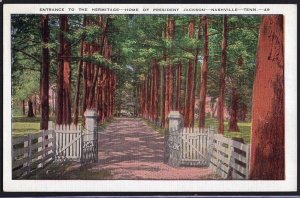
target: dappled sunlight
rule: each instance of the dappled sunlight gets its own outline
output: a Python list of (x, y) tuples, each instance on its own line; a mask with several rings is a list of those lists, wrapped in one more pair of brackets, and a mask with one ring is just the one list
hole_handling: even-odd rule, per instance
[(172, 167), (163, 163), (164, 159), (164, 137), (156, 131), (149, 127), (142, 121), (138, 119), (120, 118), (109, 125), (106, 129), (99, 134), (99, 151), (98, 155), (99, 159), (99, 164), (96, 165), (91, 169), (106, 170), (112, 173), (112, 178), (115, 179), (190, 179), (202, 179), (200, 178), (212, 179), (216, 177), (210, 168), (182, 167)]

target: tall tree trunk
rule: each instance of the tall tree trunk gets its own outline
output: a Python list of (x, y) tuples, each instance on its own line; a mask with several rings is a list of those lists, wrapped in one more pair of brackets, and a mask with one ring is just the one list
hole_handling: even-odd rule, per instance
[(225, 94), (224, 96), (225, 88), (225, 84), (226, 68), (227, 62), (226, 64), (227, 58), (227, 36), (228, 32), (227, 27), (227, 17), (228, 16), (224, 15), (223, 26), (223, 38), (222, 57), (221, 71), (220, 84), (220, 88), (219, 107), (219, 132), (220, 134), (224, 134), (224, 106)]
[(58, 59), (57, 78), (57, 103), (56, 120), (56, 124), (62, 124), (63, 122), (63, 92), (64, 78), (63, 80), (64, 72), (64, 62), (62, 58), (60, 57), (63, 55), (64, 49), (64, 32), (65, 30), (62, 15), (60, 17), (60, 31), (59, 44), (60, 42), (59, 48)]
[(153, 68), (151, 68), (150, 73), (148, 79), (149, 77), (149, 90), (150, 88), (149, 95), (149, 99), (150, 97), (149, 104), (149, 118), (152, 122), (153, 109), (153, 105), (152, 107), (153, 103)]
[[(171, 64), (172, 59), (171, 61), (170, 55), (172, 55), (174, 49), (171, 49), (168, 54), (168, 60), (170, 61), (169, 65), (168, 74), (168, 102), (169, 106), (168, 108), (168, 112), (167, 114), (169, 114), (169, 112), (173, 110), (174, 106), (174, 66), (172, 62)], [(171, 41), (174, 39), (175, 31), (175, 22), (174, 17), (170, 16), (169, 17), (168, 26), (168, 30), (167, 39), (168, 37)]]
[(193, 70), (193, 64), (191, 60), (190, 59), (188, 66), (188, 73), (186, 83), (185, 103), (184, 114), (184, 123), (185, 127), (191, 127), (191, 117), (190, 113), (191, 107), (191, 95), (192, 89), (191, 91), (192, 86)]
[(42, 42), (43, 40), (42, 58), (43, 58), (41, 71), (42, 75), (41, 83), (41, 117), (40, 128), (41, 130), (45, 129), (46, 130), (48, 129), (49, 113), (49, 75), (50, 57), (48, 43), (49, 45), (50, 36), (50, 32), (48, 23), (49, 19), (49, 15), (42, 15), (41, 20)]
[[(91, 82), (89, 96), (88, 100), (88, 104), (89, 108), (91, 108), (94, 101), (95, 92), (96, 82), (98, 78), (99, 68), (99, 66), (97, 66), (95, 71), (94, 71), (92, 76), (91, 77)], [(109, 18), (107, 18), (105, 27), (101, 27), (104, 28), (103, 34), (101, 39), (100, 48), (99, 54), (104, 55), (104, 49), (109, 47), (107, 42), (107, 34), (108, 30)], [(106, 52), (108, 52), (108, 49), (106, 49)], [(107, 56), (104, 58), (108, 58)]]
[(283, 15), (273, 15), (268, 16), (264, 16), (260, 27), (258, 52), (256, 74), (254, 85), (253, 106), (252, 131), (251, 153), (250, 170), (250, 179), (269, 180), (281, 180), (285, 179), (285, 163), (284, 144), (285, 140), (284, 127), (285, 120), (284, 115), (284, 53), (283, 20)]
[[(63, 59), (63, 123), (66, 124), (71, 124), (72, 120), (71, 111), (71, 65), (71, 45), (69, 41), (65, 39), (64, 38), (63, 49), (63, 55), (62, 53)], [(63, 27), (62, 28), (64, 32), (68, 32), (69, 30), (68, 17), (67, 15), (61, 15), (61, 23)]]
[[(184, 123), (186, 127), (192, 127), (193, 121), (193, 117), (194, 117), (193, 113), (194, 113), (193, 95), (194, 87), (193, 89), (194, 84), (194, 80), (195, 80), (193, 75), (194, 69), (194, 61), (191, 59), (188, 64), (188, 76), (186, 86), (186, 93), (185, 108), (185, 112), (184, 116), (185, 121)], [(189, 27), (189, 36), (192, 40), (194, 38), (195, 32), (195, 18), (193, 18), (190, 20)]]
[(24, 116), (25, 114), (25, 100), (22, 100), (22, 112)]
[[(192, 88), (191, 104), (192, 102), (191, 109), (191, 125), (193, 128), (194, 124), (195, 106), (196, 85), (197, 79), (197, 74), (198, 60), (199, 50), (199, 46), (197, 46), (194, 61), (194, 74)], [(201, 37), (201, 29), (202, 23), (202, 19), (201, 17), (199, 18), (198, 27), (197, 40), (200, 41)], [(195, 16), (193, 19), (195, 25)], [(194, 35), (193, 36), (194, 38)]]
[[(75, 98), (74, 115), (74, 124), (77, 125), (78, 121), (79, 108), (80, 92), (81, 78), (82, 74), (83, 60), (81, 59), (78, 64), (78, 73), (77, 78), (76, 93)], [(85, 36), (84, 34), (81, 40), (81, 47), (80, 54), (82, 58), (84, 54), (84, 50), (86, 47)], [(84, 17), (83, 25), (85, 28), (86, 24), (86, 17)]]
[(28, 101), (28, 112), (27, 117), (34, 117), (35, 116), (33, 110), (33, 104), (31, 98), (29, 98)]
[(238, 128), (237, 121), (238, 121), (237, 118), (238, 105), (239, 97), (237, 91), (236, 87), (232, 88), (232, 92), (231, 103), (232, 101), (230, 113), (229, 127), (228, 131), (239, 131), (239, 126)]
[(204, 18), (205, 22), (204, 33), (204, 47), (203, 52), (204, 50), (204, 56), (202, 69), (201, 74), (201, 81), (200, 96), (199, 111), (200, 109), (199, 116), (199, 127), (201, 128), (205, 128), (205, 110), (206, 98), (207, 86), (208, 68), (208, 61), (209, 53), (208, 44), (209, 40), (208, 35), (208, 16), (205, 16)]
[(155, 106), (154, 104), (155, 112), (155, 122), (158, 122), (159, 120), (159, 95), (160, 97), (159, 93), (160, 77), (160, 71), (159, 66), (156, 60), (155, 61), (155, 82), (156, 80), (155, 89), (155, 100), (154, 102)]
[(162, 73), (162, 87), (161, 91), (162, 99), (161, 103), (162, 107), (162, 125), (165, 129), (166, 125), (166, 115), (165, 113), (166, 109), (165, 111), (166, 105), (165, 107), (166, 91), (166, 70), (165, 66), (163, 66)]
[(54, 105), (56, 105), (55, 101), (56, 95), (55, 97), (55, 93), (53, 89), (51, 89), (52, 97), (51, 95), (52, 99), (52, 111), (51, 115), (53, 115), (56, 111), (56, 106)]
[(248, 108), (246, 104), (242, 104), (240, 108), (239, 107), (238, 116), (238, 120), (242, 121), (246, 121), (247, 114), (248, 112)]
[(182, 112), (181, 97), (182, 80), (182, 62), (180, 61), (178, 65), (177, 72), (177, 103), (176, 108), (181, 114)]

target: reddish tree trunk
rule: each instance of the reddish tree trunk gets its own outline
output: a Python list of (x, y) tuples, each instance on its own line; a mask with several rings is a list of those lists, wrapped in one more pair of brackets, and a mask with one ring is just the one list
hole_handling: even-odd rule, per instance
[[(74, 124), (77, 125), (78, 121), (79, 108), (80, 92), (81, 79), (83, 63), (83, 61), (82, 59), (79, 61), (78, 68), (77, 82), (76, 91), (75, 101), (74, 112)], [(83, 57), (84, 53), (84, 49), (86, 48), (85, 36), (83, 36), (83, 38), (81, 40), (81, 52), (80, 50), (81, 57)], [(86, 17), (84, 17), (83, 27), (84, 26), (85, 28), (86, 24)]]
[[(63, 64), (63, 123), (66, 124), (71, 124), (72, 120), (71, 113), (71, 67), (71, 47), (70, 42), (65, 39), (63, 39), (63, 50), (61, 56), (62, 54)], [(61, 15), (61, 22), (62, 28), (64, 32), (68, 32), (69, 30), (68, 17), (67, 15)]]
[(34, 117), (35, 116), (33, 110), (33, 104), (30, 98), (28, 100), (28, 112), (27, 117)]
[(103, 70), (101, 67), (99, 72), (100, 72), (99, 78), (97, 82), (97, 96), (96, 94), (97, 106), (96, 104), (97, 108), (97, 113), (99, 122), (101, 122), (101, 99), (102, 101), (101, 95), (102, 91), (101, 90), (101, 83), (103, 74)]
[[(191, 119), (190, 117), (191, 122), (190, 126), (194, 127), (194, 123), (195, 107), (195, 97), (197, 77), (198, 58), (199, 52), (199, 47), (197, 47), (196, 50), (194, 64), (194, 74), (193, 79), (192, 90), (191, 103), (192, 103), (190, 107), (191, 109), (190, 111), (191, 115)], [(198, 31), (197, 40), (200, 41), (201, 37), (201, 30), (202, 20), (200, 16), (198, 26)], [(195, 16), (192, 21), (193, 21), (194, 28), (195, 30)], [(192, 36), (194, 39), (194, 35), (189, 35)]]
[(250, 179), (269, 180), (281, 180), (285, 179), (285, 163), (284, 144), (285, 140), (284, 127), (285, 123), (284, 119), (284, 53), (283, 20), (283, 15), (273, 15), (268, 16), (264, 16), (260, 28), (258, 53), (256, 75), (254, 84), (253, 107), (252, 130), (251, 155), (250, 168)]
[(182, 113), (181, 98), (181, 89), (182, 85), (181, 87), (182, 81), (182, 62), (180, 61), (178, 65), (177, 72), (177, 102), (176, 109), (181, 113)]
[(168, 122), (167, 122), (169, 111), (169, 97), (170, 99), (169, 94), (169, 87), (170, 89), (169, 84), (169, 68), (168, 66), (164, 66), (166, 67), (165, 70), (165, 117), (166, 121), (165, 122), (167, 128), (168, 126)]
[(147, 115), (147, 119), (150, 119), (151, 113), (151, 76), (148, 76), (147, 86), (148, 86), (147, 90), (148, 90), (147, 97), (148, 101), (147, 99), (147, 110), (148, 114)]
[(46, 130), (48, 129), (49, 113), (49, 72), (50, 60), (49, 49), (46, 44), (49, 44), (50, 36), (50, 32), (48, 23), (49, 19), (49, 15), (42, 15), (41, 20), (42, 39), (43, 43), (42, 56), (43, 58), (41, 72), (42, 72), (41, 77), (42, 75), (41, 84), (41, 117), (40, 128), (41, 130), (45, 129)]
[(25, 114), (25, 100), (22, 100), (22, 112), (24, 116)]
[(57, 104), (56, 123), (59, 124), (70, 124), (72, 120), (71, 115), (71, 57), (71, 49), (70, 42), (65, 39), (64, 36), (64, 32), (68, 32), (69, 28), (67, 15), (60, 15), (60, 48), (58, 57), (59, 57), (58, 69), (57, 74), (58, 78), (57, 83)]
[(155, 117), (155, 121), (158, 122), (159, 120), (159, 111), (160, 113), (159, 109), (160, 111), (159, 104), (159, 98), (160, 94), (159, 94), (160, 78), (160, 71), (158, 63), (155, 60), (155, 69), (156, 73), (155, 71), (156, 79), (156, 84), (155, 91), (156, 89), (155, 96), (155, 112), (156, 110)]
[(220, 88), (219, 107), (219, 132), (220, 134), (224, 134), (224, 106), (225, 94), (224, 96), (225, 88), (225, 78), (226, 74), (227, 48), (227, 17), (228, 16), (224, 15), (223, 28), (223, 38), (222, 57), (221, 71), (220, 84)]
[(201, 81), (200, 96), (199, 111), (200, 109), (199, 116), (199, 127), (201, 128), (205, 128), (205, 110), (206, 98), (207, 86), (208, 68), (208, 61), (209, 53), (208, 44), (209, 40), (208, 35), (208, 18), (206, 15), (204, 18), (205, 22), (204, 33), (204, 47), (203, 52), (204, 50), (204, 56), (202, 69), (201, 74)]
[(169, 105), (168, 110), (168, 115), (169, 113), (169, 112), (173, 110), (174, 98), (174, 69), (173, 65), (170, 65), (169, 68), (169, 76), (168, 83), (169, 81), (168, 86), (168, 94), (169, 98), (168, 101)]
[[(194, 68), (194, 62), (193, 60), (189, 60), (188, 69), (188, 76), (186, 86), (187, 86), (186, 91), (185, 109), (184, 120), (185, 118), (184, 125), (187, 127), (192, 127), (194, 114), (193, 116), (194, 110), (193, 112), (194, 106), (193, 102), (194, 80), (195, 80), (193, 76)], [(194, 18), (190, 21), (189, 26), (189, 36), (190, 38), (194, 38), (195, 30), (195, 18)]]
[(188, 74), (186, 82), (186, 89), (185, 100), (184, 117), (184, 123), (185, 127), (191, 127), (191, 122), (190, 117), (191, 119), (190, 111), (191, 107), (191, 95), (192, 89), (191, 91), (192, 86), (193, 70), (193, 65), (192, 61), (189, 61), (188, 68)]
[(64, 49), (64, 34), (63, 32), (65, 31), (62, 14), (60, 17), (60, 44), (58, 57), (59, 61), (58, 59), (57, 78), (57, 103), (56, 120), (56, 124), (62, 124), (63, 122), (63, 89), (64, 81), (63, 77), (64, 73), (63, 74), (64, 68), (64, 62), (62, 58), (60, 57), (63, 55)]
[(152, 107), (153, 103), (153, 69), (151, 69), (148, 79), (149, 81), (149, 99), (150, 97), (149, 104), (149, 116), (148, 120), (149, 118), (152, 122), (153, 109), (153, 105)]
[(242, 104), (240, 108), (240, 111), (237, 112), (239, 112), (238, 115), (238, 119), (241, 121), (246, 121), (248, 110), (248, 108), (246, 104)]
[(166, 73), (165, 69), (166, 70), (165, 66), (163, 67), (162, 82), (162, 88), (161, 92), (162, 96), (162, 103), (161, 101), (162, 107), (162, 126), (165, 127), (166, 125), (166, 116), (165, 111), (166, 111), (165, 109), (166, 105), (165, 107), (166, 91)]
[[(96, 82), (98, 78), (99, 68), (99, 66), (96, 66), (96, 69), (91, 76), (91, 82), (89, 95), (88, 104), (89, 108), (92, 108), (94, 100), (95, 92)], [(102, 36), (100, 45), (100, 49), (99, 53), (103, 55), (104, 55), (104, 51), (105, 52), (109, 53), (108, 47), (109, 48), (107, 41), (107, 34), (108, 30), (109, 18), (106, 19), (106, 24), (104, 28), (103, 36)], [(108, 56), (103, 56), (108, 59), (109, 54)], [(103, 49), (107, 48), (106, 49), (106, 50)]]
[(238, 105), (239, 97), (237, 91), (236, 87), (235, 89), (234, 87), (232, 90), (232, 96), (231, 101), (232, 101), (230, 114), (229, 127), (229, 131), (239, 131), (239, 126), (238, 128), (237, 121), (238, 121), (237, 118)]
[(105, 97), (106, 81), (107, 76), (106, 71), (108, 69), (104, 68), (103, 69), (103, 76), (101, 82), (102, 80), (101, 89), (101, 122), (103, 123), (105, 119)]
[[(172, 63), (169, 65), (168, 74), (168, 101), (169, 107), (168, 105), (168, 110), (167, 114), (169, 114), (169, 112), (173, 110), (174, 102), (174, 67)], [(175, 21), (173, 17), (171, 16), (169, 17), (168, 26), (168, 31), (167, 38), (171, 39), (172, 41), (174, 38), (175, 31), (174, 33), (175, 27)], [(171, 55), (169, 53), (168, 56), (169, 61), (171, 61), (169, 56)]]

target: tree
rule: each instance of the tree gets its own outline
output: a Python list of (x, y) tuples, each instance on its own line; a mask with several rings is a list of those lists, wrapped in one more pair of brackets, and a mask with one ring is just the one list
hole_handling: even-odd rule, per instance
[[(193, 108), (194, 110), (193, 98), (193, 94), (194, 80), (195, 80), (193, 76), (194, 72), (194, 63), (192, 59), (190, 59), (188, 63), (188, 75), (186, 84), (185, 105), (184, 121), (184, 125), (188, 127), (192, 127), (194, 115), (193, 116), (194, 113)], [(193, 18), (190, 20), (189, 27), (189, 38), (192, 39), (194, 38), (195, 30), (195, 18)]]
[(200, 128), (204, 128), (205, 126), (205, 113), (206, 95), (207, 86), (208, 68), (208, 63), (209, 53), (208, 44), (209, 40), (208, 35), (208, 16), (204, 16), (205, 25), (204, 30), (204, 45), (203, 54), (204, 52), (203, 64), (201, 74), (201, 83), (200, 94), (199, 111), (200, 109), (199, 116), (199, 126)]
[(43, 41), (42, 57), (43, 57), (41, 72), (41, 118), (40, 129), (48, 129), (49, 113), (49, 75), (50, 59), (49, 48), (50, 32), (48, 23), (49, 19), (49, 15), (42, 15), (41, 20), (42, 41)]
[(71, 113), (71, 45), (65, 35), (69, 31), (68, 16), (69, 15), (60, 15), (60, 45), (59, 52), (58, 56), (59, 60), (57, 72), (57, 106), (56, 123), (59, 124), (71, 124), (72, 120)]
[(221, 69), (220, 86), (220, 90), (219, 105), (219, 132), (220, 134), (224, 134), (224, 100), (225, 84), (226, 66), (227, 65), (226, 60), (227, 62), (227, 36), (228, 32), (227, 27), (227, 17), (228, 16), (224, 15), (223, 24), (223, 38), (222, 57)]
[(35, 117), (33, 110), (33, 104), (31, 98), (29, 98), (28, 101), (28, 112), (27, 117)]
[(256, 74), (254, 84), (253, 108), (252, 129), (251, 155), (250, 168), (250, 179), (266, 179), (270, 180), (279, 179), (281, 180), (285, 178), (284, 133), (284, 50), (283, 23), (283, 15), (269, 15), (263, 17), (262, 23), (260, 27)]
[[(74, 109), (74, 121), (73, 121), (76, 126), (78, 122), (79, 111), (79, 107), (80, 93), (81, 77), (82, 75), (83, 61), (84, 60), (80, 59), (78, 65), (77, 83), (76, 88), (75, 104)], [(84, 54), (84, 50), (86, 50), (86, 46), (85, 35), (83, 35), (81, 39), (81, 45), (80, 52), (81, 58)], [(85, 28), (86, 24), (86, 17), (84, 17), (83, 21), (83, 25)]]

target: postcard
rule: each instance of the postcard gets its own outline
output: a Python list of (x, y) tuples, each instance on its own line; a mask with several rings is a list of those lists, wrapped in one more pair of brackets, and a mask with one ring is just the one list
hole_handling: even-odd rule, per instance
[(4, 36), (4, 108), (3, 177), (4, 191), (59, 191), (82, 192), (94, 191), (101, 192), (202, 192), (289, 191), (297, 191), (297, 54), (297, 5), (288, 4), (105, 4), (4, 4), (3, 32)]

